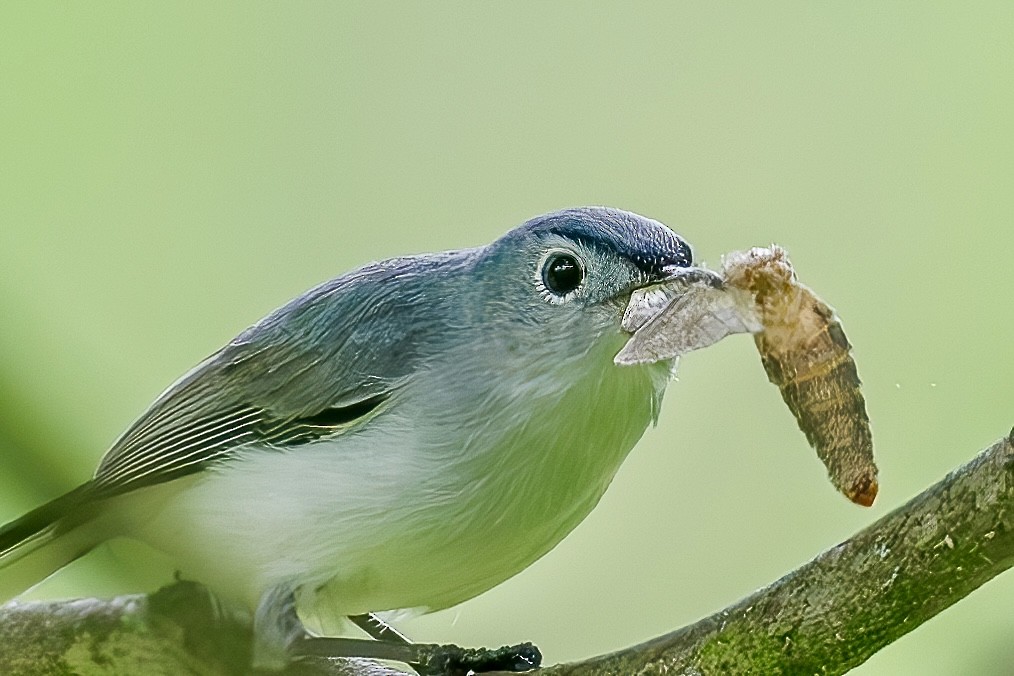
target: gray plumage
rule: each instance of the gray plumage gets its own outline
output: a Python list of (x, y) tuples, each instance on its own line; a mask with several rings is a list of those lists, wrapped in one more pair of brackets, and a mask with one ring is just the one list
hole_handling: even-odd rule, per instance
[(360, 268), (310, 290), (249, 328), (166, 390), (106, 453), (92, 481), (0, 528), (0, 597), (21, 591), (105, 539), (122, 535), (146, 542), (172, 556), (186, 576), (204, 583), (225, 600), (256, 614), (256, 630), (271, 644), (274, 600), (293, 596), (320, 629), (337, 616), (399, 608), (435, 610), (469, 599), (523, 569), (558, 543), (596, 504), (624, 458), (656, 415), (674, 365), (668, 361), (620, 368), (612, 359), (630, 335), (622, 327), (622, 314), (634, 290), (659, 281), (692, 264), (689, 246), (663, 224), (624, 211), (591, 206), (536, 217), (486, 247), (387, 260)]

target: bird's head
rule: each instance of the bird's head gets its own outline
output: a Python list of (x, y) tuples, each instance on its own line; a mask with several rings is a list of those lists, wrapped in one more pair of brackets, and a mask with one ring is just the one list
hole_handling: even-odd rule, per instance
[(557, 345), (562, 341), (572, 343), (571, 353), (584, 352), (608, 336), (618, 348), (627, 335), (621, 329), (622, 314), (634, 290), (669, 278), (692, 265), (692, 253), (688, 244), (664, 224), (627, 211), (602, 207), (580, 207), (551, 213), (531, 219), (483, 249), (475, 270), (488, 301), (484, 305), (483, 320), (509, 333), (523, 331), (529, 342)]

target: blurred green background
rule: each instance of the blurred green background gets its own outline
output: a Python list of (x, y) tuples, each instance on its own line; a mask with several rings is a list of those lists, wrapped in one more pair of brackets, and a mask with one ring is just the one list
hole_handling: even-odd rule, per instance
[[(711, 613), (785, 573), (894, 508), (1007, 432), (1014, 423), (1010, 254), (1014, 246), (1014, 6), (1010, 3), (497, 3), (22, 3), (0, 5), (0, 520), (6, 520), (86, 479), (107, 446), (169, 382), (264, 313), (317, 282), (376, 258), (485, 243), (531, 215), (570, 205), (609, 204), (637, 211), (673, 225), (712, 264), (727, 250), (775, 241), (788, 248), (802, 278), (838, 309), (854, 345), (874, 426), (883, 489), (875, 508), (863, 511), (836, 494), (762, 369), (750, 339), (740, 336), (685, 359), (656, 428), (635, 449), (597, 511), (551, 554), (511, 581), (455, 609), (401, 624), (415, 639), (492, 645), (533, 639), (553, 662), (627, 646)], [(855, 674), (1014, 674), (1014, 575), (1006, 574), (884, 651)], [(158, 584), (172, 568), (131, 545), (104, 547), (36, 590), (37, 596), (106, 594)]]

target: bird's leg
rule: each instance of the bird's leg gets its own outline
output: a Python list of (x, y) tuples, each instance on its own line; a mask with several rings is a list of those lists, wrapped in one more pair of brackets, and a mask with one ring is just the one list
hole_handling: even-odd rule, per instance
[(280, 668), (295, 659), (355, 657), (391, 660), (407, 663), (426, 676), (457, 676), (471, 672), (502, 671), (523, 672), (539, 667), (542, 653), (530, 643), (496, 649), (467, 649), (452, 645), (413, 643), (392, 627), (372, 614), (352, 616), (351, 620), (374, 638), (368, 639), (314, 636), (304, 627), (296, 611), (295, 597), (291, 589), (279, 588), (266, 594), (259, 605), (255, 618), (255, 632), (257, 639), (253, 664), (258, 668)]
[(257, 670), (280, 671), (286, 667), (291, 660), (290, 646), (299, 641), (307, 633), (297, 613), (294, 591), (286, 586), (280, 586), (266, 592), (261, 598), (253, 619), (254, 641), (252, 665)]

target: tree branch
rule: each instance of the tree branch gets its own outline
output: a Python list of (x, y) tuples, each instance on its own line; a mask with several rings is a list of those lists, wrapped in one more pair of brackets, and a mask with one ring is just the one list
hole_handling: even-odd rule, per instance
[(1014, 564), (1014, 429), (1009, 436), (887, 516), (769, 586), (730, 607), (692, 625), (634, 647), (586, 661), (544, 670), (552, 674), (649, 674), (802, 673), (841, 674), (869, 659), (874, 653), (936, 615)]
[[(620, 674), (845, 673), (1014, 564), (1014, 429), (1009, 436), (887, 516), (769, 586), (711, 617), (634, 647), (581, 662), (554, 666), (539, 672), (548, 676)], [(11, 603), (0, 610), (0, 673), (186, 673), (216, 675), (247, 673), (252, 634), (244, 622), (223, 615), (209, 594), (198, 584), (179, 582), (150, 595), (126, 596), (107, 601), (89, 599), (64, 602)], [(292, 675), (393, 676), (405, 673), (367, 660), (319, 660), (289, 669)]]

